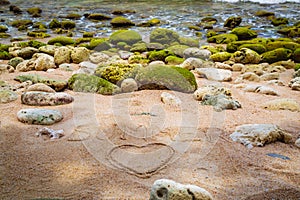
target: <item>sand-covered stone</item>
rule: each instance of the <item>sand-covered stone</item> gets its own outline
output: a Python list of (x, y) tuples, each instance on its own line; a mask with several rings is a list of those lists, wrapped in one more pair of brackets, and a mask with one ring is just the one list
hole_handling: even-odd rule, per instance
[(181, 101), (179, 98), (174, 95), (171, 94), (167, 92), (163, 92), (161, 95), (161, 101), (165, 104), (173, 106), (180, 106), (182, 102)]
[(269, 101), (263, 104), (262, 107), (268, 110), (287, 110), (300, 112), (300, 107), (299, 103), (295, 100), (293, 99), (284, 98), (280, 99), (277, 99)]
[(247, 85), (244, 89), (244, 91), (249, 92), (253, 92), (263, 94), (269, 95), (273, 95), (277, 96), (279, 95), (277, 91), (274, 89), (270, 87), (266, 86), (253, 84), (251, 84)]
[(251, 147), (256, 146), (262, 147), (266, 144), (274, 142), (279, 141), (286, 143), (288, 143), (292, 138), (292, 136), (288, 133), (281, 129), (276, 125), (272, 124), (247, 124), (236, 127), (235, 131), (230, 135), (230, 138), (234, 141), (243, 144), (249, 148), (253, 148)]
[(19, 121), (25, 123), (29, 124), (44, 125), (51, 125), (60, 121), (63, 119), (63, 116), (60, 111), (47, 109), (22, 109), (17, 113), (17, 117)]
[(53, 93), (36, 91), (28, 91), (30, 92), (26, 92), (21, 95), (21, 101), (23, 104), (35, 106), (52, 106), (68, 104), (72, 102), (73, 102), (74, 98), (70, 95), (66, 93), (62, 92)]
[(211, 194), (206, 190), (200, 187), (193, 185), (184, 185), (168, 179), (160, 179), (155, 181), (151, 189), (150, 196), (150, 200), (212, 200), (213, 198)]
[(196, 71), (196, 73), (202, 77), (209, 79), (207, 80), (220, 81), (231, 81), (232, 79), (232, 72), (229, 70), (220, 69), (212, 68), (198, 68), (194, 71)]

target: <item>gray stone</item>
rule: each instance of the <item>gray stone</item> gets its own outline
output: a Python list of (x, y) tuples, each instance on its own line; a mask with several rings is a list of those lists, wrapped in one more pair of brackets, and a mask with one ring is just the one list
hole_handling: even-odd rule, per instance
[(236, 100), (232, 99), (232, 97), (223, 94), (219, 94), (217, 95), (205, 95), (202, 100), (202, 105), (212, 105), (215, 111), (220, 112), (224, 110), (229, 109), (235, 110), (239, 108), (241, 108), (241, 104)]
[(53, 93), (36, 91), (28, 91), (30, 92), (26, 92), (21, 95), (21, 99), (22, 103), (27, 105), (42, 106), (51, 106), (62, 105), (67, 104), (73, 102), (74, 98), (70, 95), (66, 93), (62, 92)]
[(300, 106), (297, 101), (293, 99), (283, 98), (281, 99), (277, 99), (269, 101), (263, 104), (262, 107), (268, 110), (285, 110), (296, 111), (300, 112)]
[(127, 60), (130, 56), (134, 55), (134, 53), (127, 51), (121, 50), (119, 51), (118, 52), (118, 53), (121, 59)]
[(137, 82), (134, 79), (130, 78), (126, 78), (128, 79), (124, 79), (121, 84), (121, 91), (125, 93), (137, 91), (138, 90), (138, 86)]
[(292, 79), (289, 84), (289, 88), (290, 86), (292, 90), (295, 90), (300, 91), (300, 77), (295, 77), (297, 78)]
[(73, 62), (74, 63), (78, 64), (84, 61), (87, 61), (89, 58), (90, 52), (87, 48), (83, 47), (78, 47), (74, 48), (71, 52), (71, 58)]
[(20, 57), (15, 57), (11, 59), (10, 59), (8, 63), (8, 65), (10, 65), (15, 68), (16, 68), (16, 66), (20, 63), (24, 61), (24, 59)]
[(104, 63), (108, 61), (110, 57), (107, 55), (103, 53), (99, 52), (95, 52), (91, 54), (90, 53), (89, 59), (92, 63), (97, 64)]
[(160, 179), (155, 181), (151, 189), (150, 196), (150, 200), (212, 200), (213, 198), (211, 194), (209, 192), (202, 188), (194, 185), (184, 185), (171, 180), (165, 179)]
[(60, 111), (55, 110), (43, 109), (22, 109), (17, 113), (17, 117), (19, 121), (25, 123), (29, 124), (44, 125), (51, 125), (60, 121), (64, 118), (63, 117)]
[(153, 61), (149, 63), (148, 66), (162, 66), (166, 64), (162, 61)]
[(254, 146), (258, 146), (262, 147), (266, 144), (278, 141), (283, 141), (281, 142), (288, 143), (292, 138), (292, 136), (279, 128), (279, 127), (273, 124), (247, 124), (236, 127), (235, 131), (230, 135), (230, 138), (234, 141), (243, 144), (249, 148), (251, 148)]
[(62, 63), (64, 64), (60, 64), (58, 68), (65, 71), (73, 71), (74, 70), (72, 66), (72, 64), (66, 63)]
[(279, 73), (278, 72), (274, 72), (272, 73), (268, 73), (264, 74), (260, 77), (261, 79), (261, 80), (265, 81), (274, 80), (278, 80), (279, 78)]
[(190, 70), (194, 70), (196, 68), (202, 68), (203, 66), (204, 61), (202, 59), (190, 57), (191, 58), (187, 58), (180, 66), (180, 67)]
[(249, 85), (247, 85), (244, 89), (244, 91), (249, 92), (254, 92), (262, 94), (271, 95), (279, 95), (277, 91), (270, 87), (266, 86), (251, 84)]
[(56, 130), (45, 127), (41, 129), (36, 133), (36, 136), (41, 137), (43, 135), (47, 135), (51, 138), (49, 139), (58, 139), (63, 136), (65, 135), (63, 133), (65, 132), (62, 130)]
[(55, 50), (54, 57), (55, 64), (59, 65), (65, 63), (70, 63), (71, 61), (71, 49), (67, 47), (63, 47), (65, 46), (61, 47)]
[(0, 103), (7, 103), (17, 100), (18, 96), (18, 94), (10, 90), (0, 90)]
[(208, 79), (208, 80), (219, 81), (231, 81), (232, 79), (232, 72), (229, 70), (220, 69), (212, 68), (197, 68), (196, 71), (196, 73), (202, 77), (204, 77)]
[(208, 60), (210, 58), (211, 54), (211, 52), (209, 50), (205, 49), (201, 49), (194, 47), (190, 48), (185, 49), (183, 55), (184, 53), (184, 58), (186, 59), (191, 57), (198, 58), (205, 60)]
[(173, 106), (180, 106), (181, 104), (181, 100), (177, 97), (176, 96), (166, 92), (163, 92), (161, 95), (161, 101), (165, 104)]
[(27, 91), (37, 91), (44, 92), (55, 93), (56, 91), (49, 86), (45, 84), (41, 83), (35, 83), (37, 84), (30, 85), (27, 89)]
[(232, 70), (235, 71), (241, 71), (244, 67), (244, 65), (240, 63), (236, 63), (232, 65)]
[(229, 88), (213, 85), (209, 85), (199, 88), (194, 92), (193, 97), (194, 99), (198, 101), (202, 101), (205, 95), (217, 95), (222, 94), (227, 96), (231, 96), (232, 93), (230, 89)]
[(299, 77), (300, 77), (300, 69), (298, 69), (298, 70), (294, 72), (293, 76), (294, 78)]

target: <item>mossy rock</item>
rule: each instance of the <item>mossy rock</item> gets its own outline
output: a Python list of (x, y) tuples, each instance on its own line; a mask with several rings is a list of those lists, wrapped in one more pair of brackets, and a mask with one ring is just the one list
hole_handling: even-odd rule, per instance
[(117, 44), (119, 42), (124, 42), (129, 45), (132, 45), (140, 41), (142, 41), (142, 37), (141, 36), (138, 32), (131, 30), (119, 30), (110, 35), (109, 40), (112, 44)]
[(224, 47), (220, 45), (214, 46), (209, 45), (208, 45), (201, 46), (201, 49), (205, 49), (209, 50), (212, 54), (215, 54), (221, 52), (225, 52), (225, 48)]
[(192, 73), (188, 70), (183, 68), (172, 66), (161, 66), (155, 65), (157, 66), (150, 66), (140, 69), (136, 77), (136, 79), (137, 83), (138, 81), (139, 89), (168, 89), (176, 91), (178, 91), (186, 93), (190, 93), (194, 92), (197, 88), (197, 85), (194, 74)]
[(164, 61), (166, 57), (171, 56), (169, 55), (174, 55), (174, 53), (169, 50), (165, 49), (166, 50), (154, 51), (149, 52), (148, 59), (151, 61)]
[(300, 37), (300, 27), (296, 26), (287, 26), (289, 27), (284, 27), (276, 31), (279, 33), (291, 38)]
[(45, 38), (50, 37), (50, 35), (44, 32), (29, 32), (28, 31), (27, 36), (37, 38)]
[(89, 49), (99, 51), (103, 51), (108, 50), (112, 47), (111, 46), (109, 43), (107, 38), (95, 38), (90, 41)]
[(50, 45), (53, 45), (58, 43), (62, 45), (72, 45), (76, 43), (77, 42), (73, 39), (69, 37), (62, 36), (58, 36), (58, 37), (53, 38), (48, 41), (49, 46)]
[(88, 37), (84, 37), (86, 38), (76, 38), (75, 42), (76, 40), (76, 45), (78, 45), (84, 43), (90, 43), (90, 41), (94, 38)]
[(128, 59), (129, 64), (142, 64), (143, 66), (148, 64), (150, 62), (145, 55), (140, 54), (137, 54), (130, 56)]
[(6, 33), (0, 33), (0, 38), (7, 38), (11, 37), (11, 35)]
[(145, 42), (139, 42), (134, 44), (133, 44), (131, 48), (130, 49), (131, 52), (140, 52), (138, 53), (146, 52), (147, 50), (147, 46)]
[(0, 25), (0, 33), (6, 32), (8, 29), (6, 26), (2, 25)]
[(10, 90), (0, 90), (0, 104), (5, 103), (7, 103), (17, 100), (18, 96), (19, 95), (15, 92)]
[(287, 18), (280, 17), (278, 18), (273, 19), (271, 23), (272, 23), (272, 25), (276, 26), (288, 24), (289, 23)]
[(277, 49), (263, 53), (261, 56), (261, 60), (262, 62), (273, 63), (278, 61), (282, 61), (287, 60), (291, 57), (292, 53), (293, 52), (289, 49), (281, 48), (279, 48)]
[(103, 20), (107, 20), (111, 19), (111, 17), (100, 13), (95, 13), (88, 15), (88, 17), (87, 18), (91, 20), (100, 20), (98, 21)]
[(232, 55), (232, 60), (235, 62), (245, 64), (257, 64), (259, 63), (261, 59), (260, 55), (256, 52), (250, 49), (244, 48), (243, 48), (238, 51), (234, 52)]
[(14, 78), (14, 80), (21, 82), (24, 82), (29, 80), (33, 83), (43, 83), (49, 86), (55, 90), (57, 92), (63, 91), (67, 86), (67, 82), (62, 80), (58, 80), (45, 77), (40, 76), (35, 74), (26, 74), (24, 75), (20, 75)]
[(20, 63), (24, 61), (24, 59), (20, 57), (15, 57), (11, 59), (10, 59), (8, 63), (8, 65), (10, 65), (16, 69), (16, 66)]
[(69, 19), (78, 20), (81, 18), (81, 15), (77, 13), (70, 13), (66, 15), (65, 18)]
[(184, 45), (186, 45), (190, 47), (199, 47), (199, 39), (190, 38), (186, 37), (180, 37), (179, 40), (179, 44)]
[(148, 22), (143, 22), (137, 25), (137, 26), (142, 27), (150, 27), (155, 26), (159, 24), (160, 24), (160, 20), (156, 18), (154, 18), (147, 21)]
[(53, 19), (49, 24), (49, 28), (52, 29), (54, 29), (61, 28), (61, 24), (57, 19)]
[(273, 12), (268, 11), (264, 10), (259, 10), (253, 15), (260, 17), (264, 17), (275, 16), (275, 13)]
[(95, 33), (93, 32), (84, 32), (83, 34), (83, 38), (92, 38), (93, 37)]
[(299, 63), (297, 64), (296, 64), (294, 69), (295, 71), (299, 71), (300, 73), (299, 69), (300, 71), (300, 63)]
[(154, 29), (150, 34), (150, 43), (157, 43), (170, 45), (171, 43), (178, 42), (180, 37), (178, 33), (172, 30), (170, 30), (162, 28), (156, 28), (158, 29)]
[(68, 81), (68, 88), (76, 92), (96, 93), (104, 95), (110, 95), (120, 93), (121, 89), (117, 86), (104, 79), (94, 75), (80, 74), (74, 74)]
[(133, 26), (136, 24), (134, 23), (130, 20), (124, 17), (120, 16), (113, 18), (110, 23), (113, 27), (126, 27)]
[(221, 44), (227, 44), (238, 40), (238, 36), (234, 34), (221, 34), (207, 38), (207, 42)]
[(33, 28), (38, 29), (38, 31), (39, 31), (42, 32), (40, 31), (47, 32), (46, 28), (47, 30), (47, 25), (41, 22), (35, 22), (32, 27)]
[(23, 26), (27, 27), (33, 25), (33, 22), (31, 20), (25, 19), (23, 20), (14, 20), (11, 25), (14, 27), (20, 28), (19, 27)]
[[(233, 53), (241, 48), (238, 48), (243, 45), (248, 45), (252, 48), (248, 48), (254, 50), (252, 44), (254, 45), (259, 44), (264, 46), (265, 48), (265, 46), (269, 41), (268, 39), (262, 38), (254, 38), (256, 39), (249, 40), (239, 41), (235, 41), (228, 44), (227, 43), (226, 49), (228, 52)], [(256, 48), (259, 49), (259, 47)], [(247, 48), (249, 47), (244, 47)], [(252, 45), (249, 45), (250, 44)]]
[(10, 49), (8, 48), (12, 46), (11, 45), (1, 44), (0, 42), (0, 51), (7, 51)]
[(258, 35), (256, 31), (250, 29), (245, 27), (236, 27), (238, 28), (234, 28), (231, 32), (231, 33), (236, 35), (238, 36), (238, 40), (249, 40), (257, 37), (257, 35)]
[(38, 7), (31, 7), (33, 8), (28, 8), (27, 11), (30, 15), (35, 16), (37, 17), (38, 15), (39, 17), (42, 12), (42, 9)]
[(184, 50), (185, 50), (190, 47), (186, 45), (174, 45), (167, 48), (167, 50), (170, 50), (168, 51), (173, 52), (176, 56), (183, 57), (184, 55)]
[(100, 77), (114, 84), (120, 84), (121, 81), (127, 78), (134, 78), (141, 66), (137, 64), (112, 64), (108, 66), (99, 66), (95, 71), (95, 75)]
[(270, 42), (267, 44), (266, 45), (267, 50), (269, 51), (280, 48), (284, 48), (289, 49), (293, 51), (294, 51), (299, 48), (300, 48), (300, 44), (293, 42), (277, 41), (273, 42)]
[(13, 55), (9, 54), (9, 52), (0, 50), (0, 60), (8, 60), (12, 58), (12, 56)]
[(210, 30), (206, 33), (206, 37), (209, 38), (215, 36), (219, 35), (216, 33), (218, 32), (213, 31), (215, 30)]
[(169, 65), (178, 65), (184, 62), (185, 59), (181, 57), (173, 56), (172, 55), (165, 58), (165, 63)]
[(216, 53), (210, 56), (210, 59), (214, 61), (215, 62), (223, 62), (229, 60), (231, 58), (232, 54), (227, 52), (218, 52), (220, 53)]
[(62, 20), (61, 23), (61, 28), (66, 29), (72, 29), (76, 27), (76, 26), (75, 22), (68, 20)]
[(300, 63), (300, 48), (298, 48), (294, 51), (293, 55), (293, 59), (296, 63)]
[(224, 23), (224, 27), (234, 28), (235, 27), (239, 26), (242, 21), (242, 18), (240, 16), (236, 17), (234, 16), (230, 16), (232, 17), (227, 18)]
[(238, 51), (239, 50), (242, 48), (247, 48), (255, 51), (259, 54), (261, 54), (267, 51), (266, 47), (264, 45), (260, 44), (244, 44), (238, 47)]
[(48, 44), (35, 40), (31, 40), (27, 42), (28, 46), (38, 49), (43, 46), (46, 46)]

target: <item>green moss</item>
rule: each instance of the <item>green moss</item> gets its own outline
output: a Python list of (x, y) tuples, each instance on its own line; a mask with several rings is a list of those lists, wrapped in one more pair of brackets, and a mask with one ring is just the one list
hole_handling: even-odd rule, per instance
[(232, 54), (227, 52), (218, 52), (220, 53), (216, 53), (210, 56), (210, 60), (211, 59), (215, 62), (222, 62), (226, 61), (230, 59)]
[(95, 75), (100, 77), (114, 84), (118, 84), (123, 80), (127, 78), (134, 78), (137, 72), (141, 66), (140, 65), (132, 64), (111, 64), (113, 65), (105, 66), (100, 66), (96, 69), (95, 74)]
[(57, 19), (53, 19), (49, 24), (49, 28), (52, 29), (61, 28), (61, 24)]
[(202, 48), (200, 49), (207, 49), (208, 50), (213, 54), (221, 52), (224, 52), (225, 50), (223, 46), (221, 45), (213, 46), (209, 45), (205, 45), (200, 47)]
[(84, 32), (83, 34), (83, 38), (86, 38), (93, 37), (95, 33), (93, 32)]
[(62, 29), (63, 28), (58, 28), (54, 30), (54, 33), (59, 34), (64, 34), (68, 33), (68, 30)]
[(260, 44), (244, 44), (238, 47), (238, 51), (239, 50), (242, 48), (246, 48), (251, 49), (255, 51), (260, 54), (261, 54), (267, 51), (266, 47), (264, 45)]
[(179, 42), (179, 38), (180, 38), (178, 33), (172, 30), (170, 30), (162, 28), (158, 28), (154, 30), (150, 33), (150, 42), (153, 43), (167, 44), (169, 45), (174, 42)]
[(171, 66), (172, 67), (164, 66), (147, 66), (149, 67), (142, 68), (138, 73), (136, 77), (136, 81), (137, 81), (140, 87), (138, 88), (143, 89), (168, 89), (187, 93), (191, 93), (195, 91), (197, 88), (197, 84), (193, 73), (192, 73), (188, 70), (183, 68)]
[(174, 55), (174, 53), (166, 49), (165, 50), (155, 51), (153, 51), (149, 52), (148, 60), (149, 59), (151, 61), (165, 61), (165, 58), (171, 55)]
[(275, 14), (276, 13), (264, 10), (258, 10), (254, 15), (259, 17), (263, 17), (274, 16)]
[(30, 15), (35, 15), (36, 16), (38, 14), (42, 13), (42, 9), (37, 7), (31, 7), (33, 8), (28, 8), (27, 11)]
[(219, 35), (215, 32), (216, 31), (210, 30), (206, 33), (206, 37), (208, 38)]
[(298, 48), (294, 51), (293, 56), (293, 60), (298, 63), (300, 63), (300, 48)]
[(261, 60), (262, 62), (273, 63), (279, 61), (287, 60), (291, 57), (292, 53), (292, 51), (288, 49), (283, 48), (279, 48), (277, 49), (263, 53), (261, 56), (262, 60)]
[(234, 28), (235, 27), (240, 26), (238, 25), (242, 22), (242, 18), (240, 16), (236, 17), (234, 16), (230, 16), (232, 17), (227, 18), (224, 23), (224, 27)]
[(0, 51), (8, 51), (9, 47), (11, 47), (11, 45), (1, 44), (0, 42)]
[(199, 39), (190, 38), (186, 37), (180, 37), (179, 39), (179, 43), (182, 45), (186, 45), (190, 47), (199, 47)]
[(288, 19), (286, 18), (279, 17), (281, 18), (276, 18), (272, 20), (272, 25), (276, 26), (288, 24)]
[(11, 37), (11, 35), (6, 33), (0, 33), (0, 38), (7, 38)]
[(238, 40), (238, 39), (237, 35), (233, 34), (221, 34), (207, 38), (207, 42), (221, 44), (227, 44)]
[(150, 27), (160, 24), (160, 20), (156, 18), (152, 18), (154, 19), (151, 19), (146, 22), (141, 23), (136, 26), (145, 27)]
[(167, 51), (168, 49), (171, 53), (172, 52), (177, 56), (183, 57), (184, 55), (184, 50), (185, 50), (190, 47), (186, 45), (174, 45), (167, 48)]
[(50, 37), (50, 35), (46, 33), (42, 32), (29, 32), (28, 31), (27, 36), (37, 38), (45, 38)]
[(232, 53), (238, 50), (240, 46), (245, 45), (252, 44), (248, 46), (252, 47), (249, 49), (255, 48), (259, 49), (261, 46), (255, 47), (251, 45), (254, 44), (254, 45), (259, 44), (265, 46), (269, 41), (270, 43), (269, 39), (261, 38), (254, 38), (256, 39), (241, 41), (235, 41), (228, 44), (227, 43), (226, 50), (231, 53)]
[(6, 32), (8, 29), (6, 26), (2, 25), (0, 25), (0, 33)]
[(129, 45), (132, 45), (140, 41), (142, 41), (142, 37), (141, 36), (138, 32), (131, 30), (119, 30), (110, 35), (109, 40), (112, 44), (117, 44), (119, 42), (124, 42)]
[(81, 17), (81, 15), (77, 13), (70, 13), (66, 15), (68, 16), (64, 17), (68, 19), (79, 20)]
[(139, 42), (133, 45), (132, 46), (130, 49), (131, 52), (141, 52), (139, 53), (145, 52), (147, 51), (147, 47), (146, 43), (142, 42)]
[(0, 59), (3, 60), (8, 60), (12, 58), (12, 54), (11, 56), (7, 51), (4, 51), (0, 50)]
[(26, 74), (24, 75), (20, 75), (14, 78), (14, 80), (21, 82), (24, 82), (29, 80), (33, 82), (34, 84), (37, 83), (43, 83), (49, 86), (55, 90), (55, 91), (60, 92), (58, 91), (63, 91), (67, 86), (67, 82), (62, 80), (51, 79), (46, 77), (44, 77), (34, 74)]
[(148, 58), (147, 60), (147, 56), (146, 58), (145, 55), (142, 55), (138, 54), (136, 55), (130, 56), (128, 60), (129, 64), (139, 64), (146, 65), (150, 62)]
[(237, 27), (239, 28), (234, 28), (231, 32), (231, 33), (236, 35), (238, 36), (238, 40), (249, 40), (257, 37), (257, 35), (258, 35), (256, 31), (250, 29), (245, 27)]
[(297, 71), (300, 69), (300, 63), (298, 63), (297, 65), (296, 63), (294, 70)]
[(165, 59), (165, 63), (169, 64), (170, 65), (178, 65), (184, 62), (184, 60), (186, 59), (175, 56), (171, 56), (173, 55), (166, 57)]
[(78, 38), (75, 40), (77, 45), (79, 44), (86, 43), (91, 43), (89, 42), (93, 39), (91, 38)]
[(15, 69), (16, 67), (19, 63), (20, 63), (24, 61), (24, 59), (20, 57), (15, 57), (11, 59), (10, 59), (8, 63), (10, 65), (14, 67)]
[(123, 27), (134, 26), (135, 24), (130, 20), (124, 17), (120, 16), (113, 18), (110, 23), (113, 27)]
[(20, 28), (19, 27), (23, 26), (27, 27), (28, 26), (33, 25), (33, 22), (30, 20), (14, 20), (11, 25), (14, 27)]
[(91, 20), (107, 20), (111, 19), (111, 17), (103, 14), (98, 13), (94, 13), (89, 15), (88, 16), (87, 18)]
[(298, 48), (300, 48), (300, 44), (293, 42), (277, 41), (273, 42), (270, 42), (267, 44), (266, 45), (267, 50), (269, 51), (280, 48), (284, 48), (289, 49), (293, 51), (297, 49)]
[(35, 23), (34, 23), (32, 27), (39, 30), (39, 31), (43, 30), (44, 32), (48, 31), (46, 30), (47, 28), (46, 24), (45, 24), (41, 22), (37, 22)]
[(28, 40), (28, 44), (27, 42), (28, 46), (33, 47), (37, 49), (38, 49), (43, 46), (44, 46), (48, 45), (44, 43), (39, 41), (34, 40), (30, 40), (29, 42)]
[(61, 22), (61, 28), (66, 29), (72, 29), (76, 27), (76, 26), (75, 22), (68, 20), (64, 20), (62, 21)]
[(58, 43), (64, 45), (71, 45), (76, 43), (75, 40), (71, 39), (73, 38), (63, 36), (59, 36), (54, 38), (53, 38), (48, 41), (48, 44), (51, 45)]

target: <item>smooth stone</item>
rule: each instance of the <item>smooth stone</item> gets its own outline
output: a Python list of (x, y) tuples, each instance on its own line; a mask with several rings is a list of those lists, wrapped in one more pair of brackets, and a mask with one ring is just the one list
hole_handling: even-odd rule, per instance
[(58, 68), (61, 70), (68, 71), (73, 71), (74, 70), (72, 66), (72, 64), (66, 63), (62, 63), (64, 64), (60, 64)]
[(33, 66), (35, 70), (40, 71), (47, 71), (49, 69), (55, 69), (56, 67), (53, 57), (47, 54), (41, 53), (38, 53), (34, 54), (31, 60), (33, 60)]
[(87, 61), (89, 58), (90, 52), (87, 48), (83, 47), (75, 47), (71, 52), (71, 56), (72, 62), (78, 64), (84, 61)]
[(201, 87), (196, 90), (193, 94), (193, 98), (198, 101), (202, 101), (204, 96), (207, 95), (217, 95), (222, 94), (227, 96), (231, 96), (232, 93), (230, 89), (229, 88), (213, 85), (206, 85), (208, 86)]
[(247, 85), (244, 89), (244, 91), (249, 92), (254, 92), (262, 94), (271, 95), (275, 95), (275, 96), (279, 95), (277, 91), (270, 87), (266, 86), (251, 84), (249, 85)]
[(300, 148), (300, 138), (298, 138), (295, 142), (296, 147)]
[(267, 102), (262, 105), (263, 108), (269, 110), (285, 110), (296, 111), (300, 112), (300, 106), (297, 101), (293, 99), (283, 98), (281, 99), (277, 99), (270, 101)]
[(236, 63), (232, 65), (232, 70), (235, 71), (240, 71), (245, 67), (244, 64), (238, 63)]
[(227, 70), (232, 70), (230, 71), (234, 70), (231, 68), (233, 67), (228, 64), (223, 63), (219, 62), (215, 62), (215, 68)]
[(138, 90), (138, 86), (137, 82), (134, 79), (130, 78), (126, 78), (128, 79), (124, 79), (121, 84), (121, 91), (125, 93), (137, 91)]
[(208, 80), (219, 81), (231, 81), (232, 79), (232, 72), (229, 70), (220, 69), (212, 68), (199, 68), (195, 69), (197, 74), (208, 79)]
[(179, 98), (174, 95), (171, 94), (167, 92), (163, 92), (161, 95), (161, 101), (165, 104), (173, 106), (180, 106), (182, 102), (181, 101)]
[(60, 48), (59, 47), (54, 45), (45, 45), (47, 46), (42, 46), (39, 48), (39, 52), (44, 53), (49, 55), (54, 56), (56, 49)]
[(35, 83), (37, 84), (30, 85), (27, 89), (27, 91), (37, 91), (44, 92), (55, 93), (56, 91), (49, 86), (45, 84), (41, 83)]
[(10, 90), (0, 90), (0, 103), (7, 103), (17, 100), (18, 96), (18, 94)]
[(162, 66), (166, 64), (162, 61), (153, 61), (148, 64), (149, 68), (151, 66)]
[(160, 179), (155, 181), (151, 189), (150, 196), (150, 200), (202, 200), (212, 200), (213, 198), (211, 194), (206, 190), (200, 187), (193, 185), (184, 185), (168, 179)]
[(62, 92), (52, 93), (46, 92), (32, 91), (28, 91), (30, 92), (26, 92), (21, 95), (21, 102), (26, 105), (43, 106), (52, 106), (68, 104), (74, 101), (74, 98), (70, 95), (66, 93)]
[(194, 47), (190, 48), (188, 48), (184, 50), (183, 55), (184, 53), (183, 57), (186, 59), (191, 57), (198, 58), (205, 60), (208, 60), (210, 58), (211, 54), (211, 52), (209, 50), (205, 49), (201, 49)]
[(197, 58), (189, 57), (191, 58), (187, 58), (181, 65), (180, 63), (180, 67), (190, 70), (194, 70), (196, 68), (201, 68), (203, 65), (204, 61), (202, 59), (198, 58)]
[(97, 64), (104, 63), (108, 61), (110, 57), (107, 54), (99, 52), (95, 52), (91, 54), (90, 53), (89, 59), (92, 63)]
[(251, 147), (256, 146), (262, 147), (266, 144), (278, 141), (283, 141), (281, 142), (288, 143), (292, 138), (292, 136), (281, 129), (276, 125), (272, 124), (247, 124), (236, 127), (235, 131), (230, 135), (230, 138), (234, 141), (243, 144), (249, 148), (253, 148)]
[(64, 118), (63, 117), (60, 111), (55, 110), (43, 109), (22, 109), (17, 113), (17, 117), (19, 121), (25, 123), (29, 124), (46, 125), (51, 125), (60, 121)]
[(289, 88), (290, 86), (292, 90), (295, 90), (300, 91), (300, 77), (295, 77), (297, 78), (292, 79), (289, 84)]
[(278, 80), (280, 75), (278, 72), (274, 72), (272, 73), (268, 73), (264, 74), (261, 76), (260, 77), (262, 81), (277, 80)]

